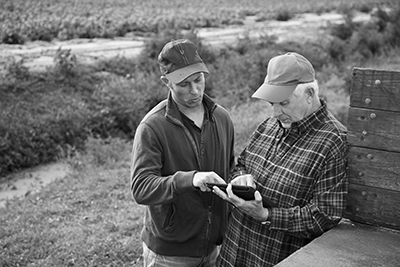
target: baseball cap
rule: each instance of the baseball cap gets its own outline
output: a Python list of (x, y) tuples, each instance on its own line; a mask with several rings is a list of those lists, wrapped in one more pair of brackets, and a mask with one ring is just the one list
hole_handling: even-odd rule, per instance
[(197, 48), (194, 43), (189, 40), (185, 39), (177, 39), (179, 40), (174, 40), (166, 44), (163, 48), (158, 57), (158, 61), (162, 74), (166, 76), (169, 80), (175, 83), (179, 83), (191, 75), (195, 73), (202, 72), (209, 73), (208, 69), (200, 57), (197, 51)]
[(267, 70), (267, 75), (264, 82), (251, 97), (257, 98), (274, 103), (278, 103), (283, 101), (289, 97), (294, 91), (298, 84), (313, 82), (315, 79), (315, 72), (311, 63), (303, 56), (294, 52), (288, 52), (288, 53), (274, 57), (269, 62)]

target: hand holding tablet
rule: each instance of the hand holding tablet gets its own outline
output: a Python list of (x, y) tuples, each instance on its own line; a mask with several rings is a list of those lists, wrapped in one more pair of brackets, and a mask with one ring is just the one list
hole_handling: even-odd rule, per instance
[[(256, 190), (256, 189), (250, 186), (236, 185), (232, 185), (232, 190), (235, 195), (247, 201), (249, 200), (253, 200), (255, 199), (254, 194)], [(226, 193), (227, 184), (209, 183), (207, 183), (207, 186), (211, 189), (213, 189), (213, 186), (217, 186), (220, 189), (225, 193)], [(272, 203), (268, 198), (262, 197), (263, 206), (266, 207), (274, 207), (275, 205), (276, 204)]]

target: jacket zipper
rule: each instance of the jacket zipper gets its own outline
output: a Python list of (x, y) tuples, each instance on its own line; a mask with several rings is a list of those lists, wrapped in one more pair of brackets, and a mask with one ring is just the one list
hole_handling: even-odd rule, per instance
[[(212, 220), (212, 210), (211, 203), (208, 207), (207, 221), (206, 234), (205, 242), (206, 244), (205, 249), (205, 253), (208, 252), (209, 248), (208, 243), (210, 242), (208, 242), (210, 238), (210, 231)], [(206, 254), (205, 256), (207, 256)]]

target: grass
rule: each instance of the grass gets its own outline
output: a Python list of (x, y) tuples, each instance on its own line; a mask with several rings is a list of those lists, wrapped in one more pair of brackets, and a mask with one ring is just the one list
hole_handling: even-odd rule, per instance
[(1, 210), (0, 221), (0, 266), (41, 266), (135, 266), (135, 262), (140, 262), (141, 249), (140, 234), (142, 219), (142, 207), (135, 204), (130, 195), (129, 186), (129, 169), (130, 143), (119, 139), (107, 140), (108, 141), (92, 139), (87, 144), (88, 151), (69, 160), (73, 170), (66, 178), (55, 181), (38, 193), (29, 195), (24, 199), (10, 202)]
[[(139, 206), (132, 200), (129, 189), (129, 172), (131, 141), (114, 138), (100, 139), (90, 138), (86, 141), (84, 152), (76, 151), (75, 156), (64, 159), (72, 166), (72, 172), (64, 179), (55, 181), (39, 192), (30, 194), (24, 198), (8, 202), (5, 208), (0, 209), (0, 266), (142, 266), (140, 233), (142, 226), (143, 206)], [(208, 81), (214, 88), (221, 89), (221, 93), (217, 97), (230, 110), (236, 130), (235, 148), (236, 156), (244, 148), (252, 132), (258, 123), (270, 114), (270, 106), (264, 102), (249, 99), (250, 92), (258, 82), (257, 72), (258, 68), (254, 67), (254, 62), (265, 63), (261, 60), (255, 61), (260, 57), (267, 58), (278, 51), (266, 50), (252, 54), (250, 58), (237, 56), (235, 63), (223, 62), (224, 58), (215, 60), (224, 72), (216, 68), (212, 70), (213, 76)], [(345, 72), (330, 64), (319, 64), (317, 76), (322, 88), (321, 93), (328, 102), (328, 107), (343, 121), (347, 113), (348, 97), (345, 84), (351, 75), (351, 65), (347, 64)], [(121, 108), (122, 98), (128, 103), (130, 100), (119, 80), (101, 86), (102, 101), (107, 101)], [(400, 70), (399, 50), (394, 50), (387, 56), (372, 56), (362, 67)], [(77, 87), (78, 80), (76, 86), (66, 87), (64, 91), (71, 89), (78, 91), (89, 87)], [(119, 99), (114, 99), (115, 86), (122, 92)], [(82, 105), (68, 99), (72, 110)], [(318, 58), (319, 53), (315, 53), (314, 62), (322, 61), (325, 57)], [(137, 85), (139, 80), (149, 80), (147, 76), (130, 82)], [(146, 83), (143, 89), (156, 86), (152, 83)], [(239, 78), (238, 73), (245, 73), (245, 76)], [(233, 58), (237, 55), (230, 52), (229, 56)], [(30, 91), (24, 91), (28, 99)], [(9, 87), (15, 91), (23, 89)], [(238, 100), (233, 103), (229, 102), (234, 98)], [(111, 70), (112, 66), (103, 68)], [(285, 4), (289, 1), (278, 1)], [(132, 68), (127, 64), (126, 69)], [(118, 65), (124, 64), (121, 60)], [(226, 83), (232, 87), (227, 88)], [(228, 95), (227, 99), (222, 98)]]
[[(72, 168), (72, 172), (67, 177), (53, 182), (38, 193), (29, 195), (23, 199), (17, 199), (6, 203), (6, 207), (0, 210), (0, 266), (4, 267), (19, 266), (42, 267), (65, 266), (142, 266), (140, 233), (142, 225), (143, 206), (137, 205), (133, 200), (130, 194), (130, 186), (129, 169), (131, 146), (131, 142), (116, 138), (110, 138), (105, 140), (90, 138), (86, 144), (85, 153), (79, 153), (72, 158), (66, 159)], [(231, 112), (235, 124), (236, 134), (236, 153), (243, 149), (249, 136), (259, 122), (269, 115), (269, 105), (262, 101), (252, 101), (235, 107)]]

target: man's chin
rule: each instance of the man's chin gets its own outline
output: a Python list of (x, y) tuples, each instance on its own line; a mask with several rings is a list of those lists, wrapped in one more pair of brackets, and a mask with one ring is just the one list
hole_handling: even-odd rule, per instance
[(286, 129), (287, 129), (291, 128), (291, 124), (293, 123), (289, 122), (284, 122), (280, 121), (281, 126)]

